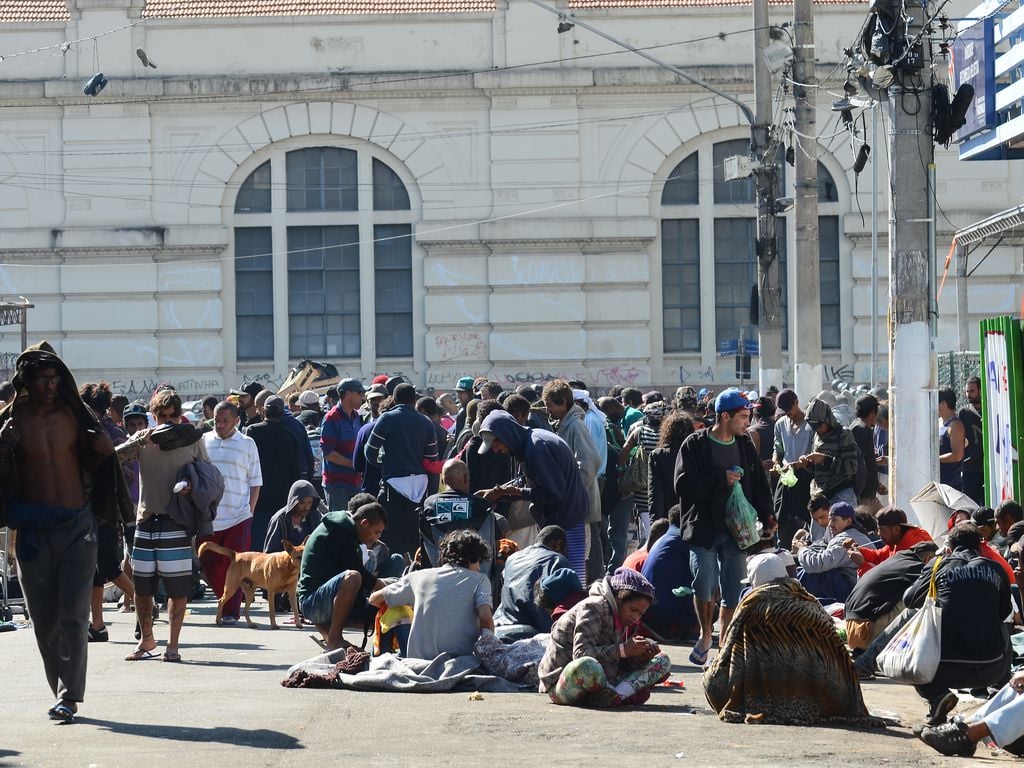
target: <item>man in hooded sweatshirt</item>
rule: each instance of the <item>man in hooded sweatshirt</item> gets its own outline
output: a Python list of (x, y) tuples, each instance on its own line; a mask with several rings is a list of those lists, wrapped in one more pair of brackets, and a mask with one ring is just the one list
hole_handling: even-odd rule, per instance
[(832, 504), (844, 502), (854, 507), (857, 503), (857, 490), (856, 486), (859, 464), (862, 460), (854, 437), (836, 418), (830, 406), (823, 400), (815, 398), (810, 402), (805, 419), (815, 432), (811, 453), (801, 457), (801, 461), (812, 475), (811, 494), (820, 493), (826, 496)]
[(493, 503), (505, 498), (524, 499), (531, 502), (533, 514), (541, 526), (558, 525), (566, 531), (567, 547), (566, 555), (583, 583), (586, 578), (585, 530), (590, 510), (590, 503), (576, 457), (564, 440), (553, 433), (522, 426), (507, 411), (496, 411), (487, 416), (481, 426), (482, 443), (478, 452), (483, 454), (491, 450), (513, 456), (523, 462), (524, 478), (514, 486), (499, 486), (476, 494)]
[[(590, 429), (586, 424), (584, 411), (576, 404), (572, 388), (566, 381), (556, 379), (544, 385), (542, 398), (557, 435), (563, 439), (573, 452), (579, 466), (589, 503), (586, 533), (586, 548), (590, 573), (595, 579), (604, 573), (603, 549), (600, 538), (601, 508), (601, 496), (597, 477), (602, 464), (601, 456)], [(595, 558), (590, 555), (592, 551), (603, 554)]]
[(282, 552), (285, 539), (295, 546), (300, 546), (317, 527), (328, 510), (312, 482), (297, 479), (292, 485), (288, 495), (286, 504), (271, 517), (262, 550), (267, 553)]

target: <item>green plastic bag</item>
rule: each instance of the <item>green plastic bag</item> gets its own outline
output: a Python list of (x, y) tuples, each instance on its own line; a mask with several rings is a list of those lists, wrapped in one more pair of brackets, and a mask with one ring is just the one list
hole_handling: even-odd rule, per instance
[(741, 482), (737, 480), (733, 485), (725, 506), (725, 519), (727, 527), (741, 550), (745, 550), (757, 543), (760, 539), (757, 527), (757, 516), (756, 511), (744, 495)]
[(785, 487), (790, 488), (794, 487), (798, 483), (798, 479), (792, 466), (788, 464), (779, 475), (779, 483)]

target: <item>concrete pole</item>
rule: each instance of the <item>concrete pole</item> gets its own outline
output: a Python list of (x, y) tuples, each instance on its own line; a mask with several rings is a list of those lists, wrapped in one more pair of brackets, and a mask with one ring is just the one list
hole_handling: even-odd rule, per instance
[(765, 393), (771, 385), (782, 389), (782, 325), (781, 290), (776, 228), (777, 160), (776, 144), (772, 135), (772, 97), (771, 74), (762, 54), (770, 44), (768, 0), (753, 0), (754, 42), (754, 61), (755, 124), (752, 132), (753, 156), (761, 165), (754, 173), (757, 198), (757, 253), (758, 261), (757, 278), (759, 359), (758, 392)]
[(958, 338), (958, 350), (962, 352), (970, 350), (971, 346), (969, 339), (969, 319), (967, 295), (967, 270), (968, 250), (964, 245), (956, 244), (956, 284), (957, 306)]
[(791, 303), (795, 308), (795, 330), (790, 336), (790, 349), (793, 362), (795, 392), (804, 406), (823, 388), (824, 376), (821, 349), (821, 331), (817, 162), (817, 141), (811, 137), (817, 136), (814, 89), (803, 88), (800, 83), (813, 85), (815, 76), (815, 56), (812, 0), (794, 0), (794, 93), (795, 101), (794, 128), (800, 135), (796, 136), (794, 197), (796, 238), (795, 257), (791, 262), (795, 277), (795, 290)]
[[(908, 500), (924, 486), (937, 478), (937, 416), (934, 401), (935, 363), (929, 326), (929, 234), (928, 167), (933, 161), (933, 143), (929, 128), (931, 109), (930, 77), (932, 60), (927, 39), (923, 46), (923, 70), (897, 72), (894, 84), (889, 89), (890, 129), (889, 269), (890, 351), (890, 490), (893, 503), (913, 516)], [(905, 35), (910, 41), (919, 34), (926, 10), (922, 3), (905, 5), (908, 20)]]

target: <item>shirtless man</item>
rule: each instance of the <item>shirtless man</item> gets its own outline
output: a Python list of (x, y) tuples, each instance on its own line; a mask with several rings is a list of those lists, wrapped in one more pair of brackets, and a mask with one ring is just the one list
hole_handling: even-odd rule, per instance
[(52, 720), (72, 722), (85, 692), (90, 596), (97, 555), (96, 521), (83, 485), (82, 472), (94, 469), (115, 450), (112, 441), (81, 400), (71, 373), (48, 346), (28, 350), (18, 358), (14, 383), (16, 390), (27, 390), (27, 398), (19, 398), (0, 415), (0, 481), (5, 489), (7, 524), (18, 531), (17, 551), (20, 582), (33, 625), (48, 682), (57, 700), (48, 713)]

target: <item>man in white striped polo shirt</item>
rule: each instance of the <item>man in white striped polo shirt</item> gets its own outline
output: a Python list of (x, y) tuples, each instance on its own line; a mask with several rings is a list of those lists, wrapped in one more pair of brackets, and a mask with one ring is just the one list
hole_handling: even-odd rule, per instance
[[(213, 523), (213, 535), (197, 538), (197, 546), (208, 540), (236, 552), (250, 551), (252, 518), (263, 482), (257, 446), (253, 440), (237, 430), (240, 422), (238, 407), (224, 400), (216, 405), (214, 413), (214, 431), (204, 434), (205, 446), (211, 462), (217, 467), (224, 479), (224, 492)], [(227, 557), (208, 550), (201, 556), (200, 561), (208, 583), (219, 599), (223, 593), (226, 575), (230, 562)], [(239, 588), (224, 606), (222, 625), (237, 624), (243, 594)]]

